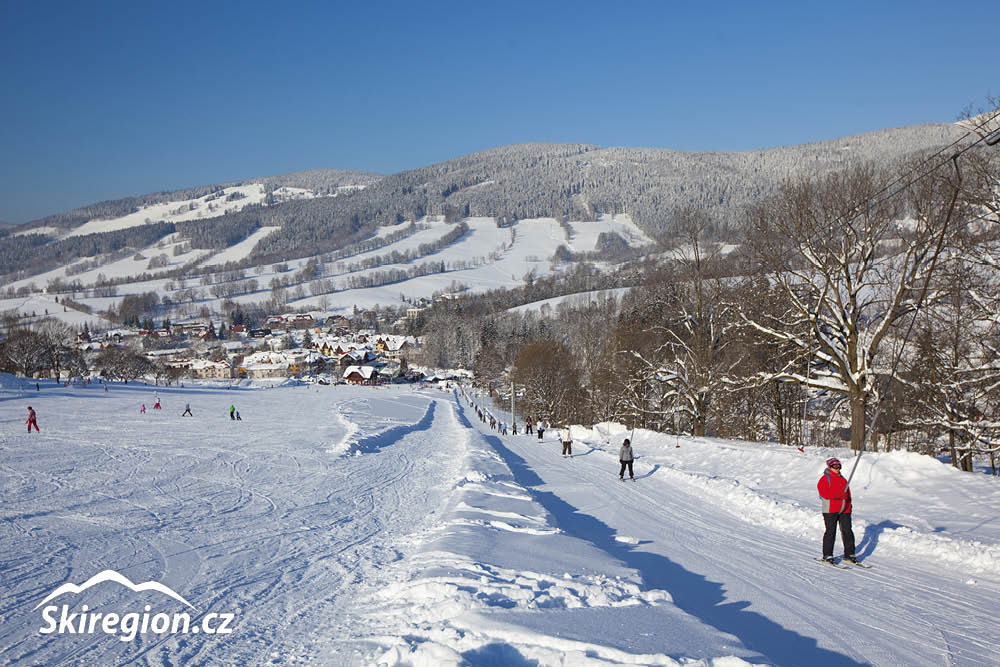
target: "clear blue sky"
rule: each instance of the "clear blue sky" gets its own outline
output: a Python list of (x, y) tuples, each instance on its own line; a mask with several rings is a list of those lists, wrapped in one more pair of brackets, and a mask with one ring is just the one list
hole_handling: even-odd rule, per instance
[(394, 173), (496, 146), (524, 142), (583, 142), (601, 145), (732, 151), (804, 143), (891, 127), (953, 120), (967, 104), (985, 105), (987, 95), (1000, 92), (994, 81), (999, 5), (989, 2), (728, 2), (612, 1), (450, 2), (206, 2), (135, 0), (71, 1), (5, 0), (0, 7), (0, 220), (20, 222), (105, 199), (314, 168), (338, 168)]

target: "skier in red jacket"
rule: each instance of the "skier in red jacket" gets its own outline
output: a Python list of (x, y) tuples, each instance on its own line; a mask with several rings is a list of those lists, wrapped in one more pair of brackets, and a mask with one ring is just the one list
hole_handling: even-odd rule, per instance
[(38, 425), (37, 423), (36, 414), (32, 407), (28, 406), (27, 408), (28, 412), (28, 417), (26, 421), (28, 434), (30, 432), (33, 425), (37, 433), (39, 431)]
[(816, 486), (822, 501), (822, 509), (825, 525), (825, 531), (823, 539), (823, 561), (833, 562), (833, 549), (836, 537), (837, 526), (839, 524), (844, 550), (844, 559), (853, 563), (857, 563), (855, 555), (855, 539), (851, 524), (851, 514), (852, 508), (851, 493), (846, 480), (841, 474), (841, 462), (836, 458), (831, 458), (826, 461), (827, 468)]

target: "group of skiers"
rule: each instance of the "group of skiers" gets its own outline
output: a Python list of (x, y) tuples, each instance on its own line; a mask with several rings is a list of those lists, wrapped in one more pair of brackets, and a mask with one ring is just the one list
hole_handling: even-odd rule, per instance
[[(34, 427), (36, 432), (39, 432), (36, 413), (32, 406), (27, 406), (28, 416), (26, 421), (28, 433)], [(229, 407), (229, 415), (231, 420), (238, 421), (243, 421), (239, 412), (232, 403)], [(182, 416), (193, 416), (190, 403), (186, 403)], [(162, 409), (159, 397), (156, 397), (153, 409)], [(141, 403), (140, 414), (144, 414), (147, 412), (145, 403)]]
[[(153, 408), (154, 410), (158, 410), (162, 409), (159, 397), (157, 396), (154, 403)], [(146, 407), (144, 402), (141, 406), (140, 413), (145, 415), (146, 411)]]
[[(536, 423), (530, 414), (525, 418), (525, 426), (524, 430), (525, 434), (529, 434), (536, 433), (539, 440), (543, 439), (544, 430), (549, 427), (544, 420), (540, 420)], [(516, 433), (516, 427), (515, 429), (515, 435)]]

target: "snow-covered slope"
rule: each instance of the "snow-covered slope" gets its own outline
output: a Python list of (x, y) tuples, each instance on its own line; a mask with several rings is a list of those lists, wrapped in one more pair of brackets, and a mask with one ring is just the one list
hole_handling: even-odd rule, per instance
[[(574, 428), (574, 457), (562, 458), (551, 431), (544, 439), (491, 432), (461, 393), (428, 388), (205, 384), (166, 388), (141, 385), (32, 386), (5, 375), (0, 378), (0, 573), (0, 662), (16, 664), (245, 664), (718, 665), (989, 665), (1000, 659), (993, 636), (1000, 607), (1000, 494), (988, 476), (956, 473), (936, 461), (910, 454), (864, 455), (854, 481), (859, 552), (874, 568), (839, 571), (817, 563), (821, 526), (814, 485), (831, 451), (851, 466), (850, 452), (683, 438), (635, 431), (636, 482), (617, 482), (617, 446), (628, 433), (618, 424)], [(192, 605), (110, 581), (45, 602), (82, 614), (188, 613), (198, 628), (232, 613), (232, 634), (140, 632), (125, 638), (117, 618), (111, 631), (39, 633), (46, 624), (42, 601), (64, 583), (82, 584), (107, 569), (136, 582), (160, 582)], [(23, 414), (28, 403), (38, 411), (41, 433), (26, 435)], [(227, 418), (230, 403), (241, 413), (241, 422)]]
[[(320, 273), (307, 283), (289, 288), (289, 309), (303, 308), (330, 313), (352, 313), (355, 306), (367, 309), (382, 305), (400, 306), (404, 297), (411, 303), (421, 298), (431, 299), (436, 293), (448, 292), (458, 285), (473, 292), (520, 287), (529, 273), (539, 277), (562, 271), (572, 266), (551, 260), (558, 247), (565, 246), (574, 254), (594, 251), (600, 233), (615, 232), (635, 248), (652, 242), (626, 215), (604, 216), (596, 221), (571, 221), (562, 226), (553, 218), (525, 219), (510, 227), (498, 227), (494, 218), (474, 217), (464, 220), (470, 230), (457, 240), (436, 251), (419, 256), (420, 247), (433, 244), (454, 229), (454, 225), (437, 218), (421, 219), (419, 230), (388, 245), (332, 261), (322, 261), (322, 256), (286, 261), (287, 271), (278, 270), (270, 263), (246, 272), (246, 277), (257, 280), (257, 289), (231, 298), (237, 303), (258, 302), (271, 298), (270, 282), (275, 278), (288, 280), (289, 273), (301, 270), (312, 258), (320, 261)], [(69, 275), (66, 266), (6, 285), (11, 288), (42, 287), (54, 279), (80, 282), (90, 286), (101, 277), (112, 280), (147, 273), (151, 258), (163, 256), (166, 266), (158, 271), (165, 272), (191, 262), (216, 266), (246, 258), (261, 239), (276, 230), (266, 226), (233, 247), (217, 252), (197, 250), (174, 255), (174, 246), (183, 243), (175, 233), (134, 254)], [(99, 310), (106, 309), (128, 294), (139, 294), (152, 291), (178, 302), (183, 300), (171, 291), (191, 288), (192, 284), (166, 278), (118, 284), (116, 297), (97, 297), (80, 292), (76, 299)], [(371, 287), (357, 286), (393, 271), (406, 272), (421, 264), (444, 264), (445, 270)], [(198, 304), (220, 313), (224, 297), (215, 297), (205, 288)], [(0, 299), (0, 310), (18, 309), (18, 300)], [(388, 227), (381, 235), (402, 231), (407, 225)], [(314, 293), (316, 281), (325, 281), (329, 289)], [(408, 262), (388, 259), (406, 255), (417, 257)], [(177, 312), (170, 317), (175, 321), (185, 316)], [(301, 287), (301, 294), (295, 294), (295, 287)]]
[[(261, 183), (251, 183), (245, 185), (229, 186), (204, 196), (169, 201), (140, 207), (137, 211), (127, 215), (110, 218), (93, 219), (65, 233), (53, 227), (35, 227), (16, 232), (16, 234), (48, 234), (66, 238), (96, 233), (108, 232), (160, 221), (176, 222), (208, 219), (241, 210), (247, 206), (264, 204), (267, 198), (265, 186)], [(272, 197), (275, 202), (315, 197), (316, 193), (303, 188), (282, 187), (274, 189)]]

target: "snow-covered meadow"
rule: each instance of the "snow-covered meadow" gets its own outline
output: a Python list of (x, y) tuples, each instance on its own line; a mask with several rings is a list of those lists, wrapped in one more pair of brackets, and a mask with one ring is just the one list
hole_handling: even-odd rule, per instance
[[(478, 420), (464, 392), (438, 387), (360, 387), (257, 383), (152, 387), (138, 383), (65, 387), (46, 380), (39, 387), (0, 375), (0, 664), (38, 664), (611, 665), (1000, 665), (995, 627), (1000, 610), (1000, 487), (988, 475), (959, 473), (932, 459), (908, 453), (864, 454), (853, 482), (858, 553), (874, 567), (840, 571), (817, 563), (821, 524), (814, 486), (830, 454), (853, 466), (850, 451), (673, 437), (609, 424), (574, 428), (574, 457), (562, 458), (552, 430), (544, 437), (499, 434)], [(73, 614), (189, 613), (194, 625), (232, 614), (231, 633), (162, 633), (90, 632), (40, 632), (47, 624), (40, 603), (63, 583), (80, 584), (109, 569), (136, 583), (159, 582), (191, 604), (191, 609), (157, 590), (136, 591), (110, 580), (49, 601)], [(617, 447), (633, 434), (638, 482), (618, 482)], [(25, 434), (26, 405), (35, 407), (42, 432)], [(241, 421), (229, 420), (229, 405), (240, 411)], [(508, 421), (493, 405), (473, 399)]]

